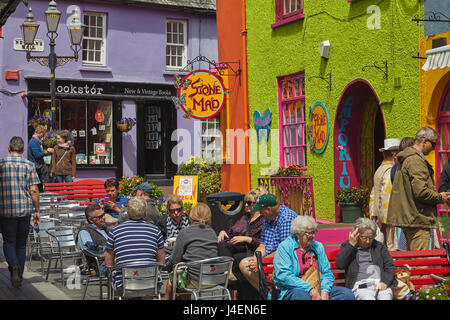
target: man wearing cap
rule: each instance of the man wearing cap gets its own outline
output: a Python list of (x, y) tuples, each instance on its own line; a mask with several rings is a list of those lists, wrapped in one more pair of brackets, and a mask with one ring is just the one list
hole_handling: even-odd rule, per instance
[(395, 250), (394, 241), (394, 235), (395, 227), (386, 224), (388, 204), (389, 206), (390, 195), (392, 188), (392, 183), (390, 177), (390, 173), (396, 159), (396, 153), (398, 150), (400, 143), (400, 139), (384, 139), (384, 147), (378, 150), (383, 153), (383, 160), (381, 164), (375, 172), (372, 191), (370, 195), (369, 212), (371, 217), (380, 229), (384, 237), (384, 242), (389, 250)]
[[(275, 195), (268, 193), (259, 197), (256, 203), (253, 207), (253, 211), (260, 211), (260, 213), (264, 218), (261, 235), (260, 244), (255, 251), (260, 251), (262, 256), (274, 256), (279, 244), (290, 235), (291, 222), (298, 216), (297, 213), (287, 207), (283, 204), (279, 203)], [(256, 256), (254, 256), (241, 260), (239, 267), (242, 273), (253, 287), (259, 290), (259, 277)]]
[(407, 250), (425, 250), (429, 249), (430, 241), (430, 229), (437, 227), (437, 203), (448, 203), (449, 195), (445, 192), (435, 192), (434, 171), (432, 167), (425, 158), (435, 147), (439, 140), (438, 133), (433, 128), (427, 127), (423, 127), (416, 133), (414, 145), (406, 148), (397, 154), (399, 165), (396, 172), (388, 208), (387, 224), (399, 227), (401, 227), (405, 235), (407, 244)]
[[(147, 204), (146, 221), (155, 224), (158, 220), (160, 216), (160, 213), (154, 201), (151, 197), (152, 186), (145, 182), (138, 185), (132, 190), (136, 192), (136, 197), (141, 197), (146, 200)], [(118, 218), (120, 224), (128, 219), (128, 215), (125, 207), (123, 207)]]

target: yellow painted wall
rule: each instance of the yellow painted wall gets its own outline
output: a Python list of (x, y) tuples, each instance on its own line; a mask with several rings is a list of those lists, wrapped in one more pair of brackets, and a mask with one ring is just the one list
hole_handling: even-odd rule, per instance
[[(427, 126), (437, 129), (436, 126), (436, 121), (441, 99), (447, 84), (450, 80), (450, 69), (448, 68), (425, 71), (421, 69), (427, 60), (424, 59), (419, 60), (420, 98), (420, 127)], [(432, 40), (436, 38), (443, 37), (447, 37), (447, 43), (450, 43), (450, 31), (448, 32), (442, 33), (427, 37), (428, 36), (420, 37), (419, 40), (419, 57), (427, 57), (426, 51), (432, 49)], [(427, 156), (427, 160), (432, 164), (436, 173), (435, 162), (435, 153), (433, 152)]]

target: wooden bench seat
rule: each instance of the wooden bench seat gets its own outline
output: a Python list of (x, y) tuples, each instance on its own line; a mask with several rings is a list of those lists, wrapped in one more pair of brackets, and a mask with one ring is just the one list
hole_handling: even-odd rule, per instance
[(105, 181), (101, 180), (93, 179), (85, 179), (74, 182), (68, 183), (45, 183), (45, 192), (54, 193), (60, 194), (62, 199), (86, 199), (92, 202), (94, 199), (99, 198), (106, 197), (106, 192), (104, 186)]
[[(450, 274), (450, 253), (448, 244), (444, 243), (444, 249), (413, 251), (389, 251), (393, 259), (398, 272), (403, 269), (408, 264), (411, 268), (411, 282), (417, 291), (422, 285), (430, 285), (435, 284), (432, 275), (444, 278), (448, 277)], [(334, 285), (339, 286), (345, 286), (345, 271), (337, 268), (335, 260), (339, 250), (337, 249), (326, 253), (335, 279)], [(267, 280), (271, 280), (274, 269), (273, 264), (273, 257), (264, 257), (262, 260), (262, 267)]]

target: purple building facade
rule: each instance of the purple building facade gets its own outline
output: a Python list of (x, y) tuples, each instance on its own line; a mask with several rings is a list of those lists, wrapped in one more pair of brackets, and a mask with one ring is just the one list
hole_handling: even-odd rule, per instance
[[(176, 173), (177, 164), (191, 156), (184, 153), (178, 156), (176, 134), (172, 142), (172, 133), (177, 129), (185, 129), (191, 138), (191, 155), (201, 155), (200, 126), (197, 120), (183, 118), (183, 110), (175, 108), (172, 97), (176, 95), (174, 77), (190, 61), (201, 54), (217, 62), (217, 33), (214, 0), (208, 4), (185, 0), (172, 1), (144, 0), (124, 5), (117, 1), (65, 1), (59, 0), (56, 7), (62, 12), (55, 49), (58, 56), (72, 56), (67, 26), (73, 15), (80, 11), (82, 21), (87, 25), (79, 60), (69, 62), (56, 68), (56, 106), (50, 106), (50, 68), (35, 61), (26, 62), (26, 53), (21, 44), (22, 35), (20, 26), (25, 20), (28, 8), (21, 3), (3, 27), (3, 36), (0, 40), (1, 77), (0, 84), (0, 157), (7, 156), (9, 139), (13, 136), (20, 136), (27, 142), (34, 132), (27, 122), (32, 116), (43, 115), (52, 120), (51, 130), (69, 130), (77, 152), (77, 179), (117, 177), (139, 175), (157, 179), (169, 178)], [(32, 8), (35, 19), (40, 25), (32, 55), (48, 56), (49, 48), (44, 13), (48, 6), (48, 1), (31, 0), (29, 4)], [(123, 117), (136, 118), (138, 123), (128, 132), (120, 132), (115, 123)]]

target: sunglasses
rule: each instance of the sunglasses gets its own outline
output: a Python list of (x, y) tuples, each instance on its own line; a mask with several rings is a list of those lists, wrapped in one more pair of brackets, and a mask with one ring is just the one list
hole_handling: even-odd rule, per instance
[(245, 205), (248, 206), (253, 206), (256, 202), (249, 201), (245, 201)]
[(94, 219), (100, 219), (104, 217), (105, 215), (105, 213), (101, 214), (102, 215), (91, 217)]
[(368, 241), (370, 241), (374, 239), (374, 237), (360, 236), (359, 237), (360, 239), (364, 241), (370, 240)]
[(435, 148), (437, 143), (438, 142), (434, 142), (428, 139), (427, 140), (429, 141), (433, 148)]
[(310, 237), (313, 236), (315, 236), (317, 233), (317, 229), (316, 231), (308, 232), (305, 231), (304, 234)]
[(181, 212), (182, 210), (181, 206), (180, 208), (170, 209), (169, 208), (169, 213), (173, 213), (172, 214), (177, 212)]

